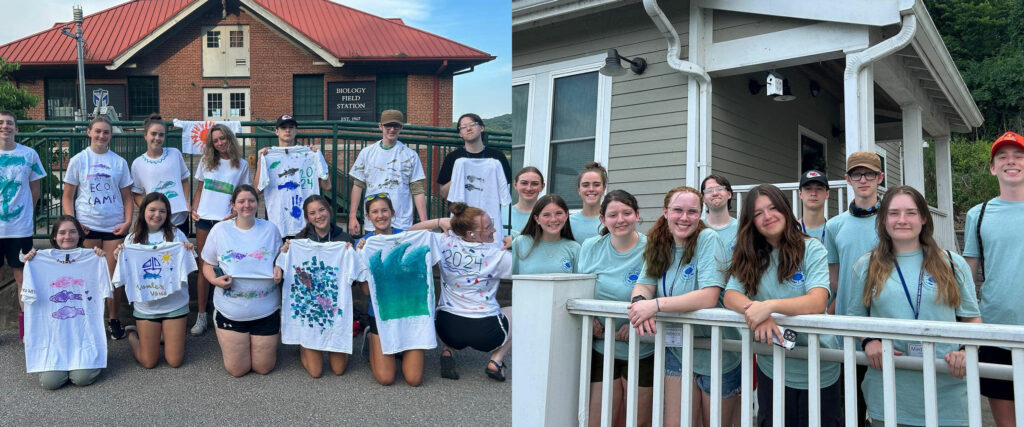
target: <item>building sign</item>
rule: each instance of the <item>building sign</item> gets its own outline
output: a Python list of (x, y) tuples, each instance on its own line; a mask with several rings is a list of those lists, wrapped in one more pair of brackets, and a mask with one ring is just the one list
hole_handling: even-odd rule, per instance
[(328, 109), (327, 120), (377, 122), (375, 99), (376, 101), (375, 90), (377, 84), (373, 81), (351, 81), (349, 82), (329, 82), (327, 102)]
[(86, 84), (86, 90), (87, 100), (86, 113), (90, 118), (95, 117), (93, 113), (97, 107), (102, 107), (106, 106), (113, 107), (117, 113), (119, 118), (124, 118), (126, 114), (126, 89), (124, 84)]

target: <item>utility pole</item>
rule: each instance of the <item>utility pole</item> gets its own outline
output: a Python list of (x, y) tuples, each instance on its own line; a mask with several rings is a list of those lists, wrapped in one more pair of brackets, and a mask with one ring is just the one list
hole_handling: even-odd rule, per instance
[(75, 33), (69, 31), (70, 26), (65, 25), (61, 29), (62, 34), (76, 40), (77, 50), (78, 82), (80, 108), (75, 113), (75, 121), (83, 121), (87, 118), (86, 111), (86, 95), (84, 65), (84, 45), (86, 41), (83, 37), (83, 30), (82, 25), (84, 20), (81, 6), (73, 6), (73, 18), (75, 25)]

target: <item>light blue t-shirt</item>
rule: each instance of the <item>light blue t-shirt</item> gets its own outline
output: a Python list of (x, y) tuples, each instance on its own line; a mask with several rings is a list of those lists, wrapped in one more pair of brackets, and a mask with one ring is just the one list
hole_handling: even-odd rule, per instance
[(590, 217), (586, 217), (580, 212), (570, 214), (569, 218), (571, 227), (575, 241), (579, 242), (581, 245), (590, 237), (598, 236), (600, 232), (600, 228), (601, 224), (600, 220), (600, 216)]
[[(768, 268), (762, 275), (756, 295), (745, 295), (752, 300), (757, 301), (792, 298), (806, 295), (812, 288), (822, 288), (829, 291), (829, 279), (825, 248), (816, 239), (808, 238), (805, 242), (805, 252), (799, 268), (793, 276), (781, 283), (777, 280), (778, 250), (773, 250)], [(785, 382), (787, 387), (804, 390), (808, 389), (808, 361), (801, 359), (787, 358), (785, 365)], [(823, 389), (837, 382), (840, 370), (839, 362), (820, 362), (820, 385)], [(757, 359), (758, 368), (768, 377), (773, 379), (773, 356), (758, 354)], [(818, 335), (821, 348), (838, 348), (836, 337), (832, 335)], [(726, 290), (733, 290), (746, 294), (743, 284), (733, 275), (728, 282)], [(796, 345), (807, 347), (807, 335), (797, 330), (798, 334)]]
[[(898, 254), (896, 258), (907, 287), (905, 292), (895, 267), (883, 286), (880, 294), (872, 299), (870, 308), (858, 304), (850, 306), (849, 315), (902, 319), (914, 319), (914, 312), (905, 294), (908, 290), (916, 306), (918, 279), (922, 278), (919, 320), (943, 321), (956, 322), (957, 317), (976, 317), (980, 315), (969, 267), (960, 255), (952, 254), (952, 262), (955, 267), (955, 276), (962, 303), (954, 308), (936, 301), (938, 294), (934, 278), (926, 272), (920, 277), (922, 263), (924, 259), (923, 252), (919, 250), (908, 254)], [(895, 394), (898, 424), (925, 425), (923, 387), (923, 373), (919, 371), (895, 369), (895, 380), (899, 387), (899, 392)], [(947, 372), (937, 372), (936, 380), (939, 425), (968, 425), (966, 380), (953, 378)], [(882, 371), (869, 368), (862, 385), (869, 415), (876, 420), (884, 419), (884, 409)], [(850, 290), (853, 295), (863, 295), (871, 254), (865, 254), (854, 264)], [(958, 350), (958, 345), (950, 343), (935, 343), (935, 357), (942, 358), (949, 352)], [(893, 347), (908, 356), (908, 341), (896, 340)]]
[(860, 304), (860, 295), (852, 295), (848, 290), (851, 285), (852, 271), (853, 265), (859, 257), (874, 249), (879, 241), (875, 227), (876, 215), (865, 217), (855, 217), (848, 210), (826, 222), (826, 235), (824, 244), (828, 252), (828, 264), (839, 264), (839, 274), (836, 295), (831, 296), (836, 300), (835, 315), (846, 315), (851, 304)]
[(802, 219), (801, 220), (801, 225), (802, 231), (806, 234), (819, 240), (819, 242), (824, 243), (825, 235), (825, 230), (827, 222), (818, 227), (812, 228), (806, 228)]
[(519, 236), (519, 235), (528, 221), (531, 212), (525, 212), (521, 211), (513, 205), (509, 207), (502, 207), (502, 215), (503, 219), (502, 224), (506, 224), (510, 225), (510, 230), (505, 234), (514, 237)]
[[(638, 232), (639, 239), (637, 244), (627, 252), (621, 253), (612, 247), (610, 234), (588, 239), (582, 246), (580, 251), (578, 273), (597, 274), (594, 298), (599, 300), (622, 301), (630, 301), (634, 285), (639, 278), (643, 265), (643, 253), (647, 240), (644, 234)], [(628, 342), (618, 341), (615, 344), (615, 359), (628, 360)], [(639, 347), (639, 355), (642, 359), (654, 353), (654, 344), (641, 343)], [(593, 349), (603, 354), (605, 340), (594, 338)], [(625, 318), (616, 318), (615, 323), (615, 332), (629, 321)]]
[[(681, 264), (684, 247), (675, 247), (673, 253), (673, 262), (662, 277), (653, 277), (648, 274), (646, 263), (641, 273), (640, 284), (657, 286), (657, 297), (675, 296), (710, 287), (718, 287), (720, 292), (717, 307), (723, 307), (721, 293), (725, 285), (723, 269), (729, 264), (729, 255), (716, 232), (705, 228), (698, 237), (696, 250), (690, 262)], [(702, 375), (711, 375), (710, 350), (693, 348), (693, 371)], [(722, 352), (722, 372), (730, 372), (740, 364), (739, 354), (731, 352)], [(693, 329), (693, 337), (702, 338), (711, 337), (711, 326), (697, 325)], [(724, 339), (740, 340), (741, 336), (737, 329), (729, 327), (722, 329)], [(668, 347), (669, 351), (682, 361), (682, 352), (680, 347)]]
[(736, 243), (736, 238), (739, 226), (738, 220), (735, 218), (730, 218), (730, 221), (724, 226), (720, 228), (709, 227), (717, 233), (730, 256), (734, 250)]
[[(981, 297), (980, 308), (984, 323), (1016, 325), (1024, 325), (1024, 312), (1019, 304), (1024, 300), (1024, 288), (1021, 284), (1021, 278), (1024, 274), (1024, 250), (1020, 247), (1024, 241), (1024, 202), (1005, 201), (994, 197), (986, 207), (981, 227), (982, 244), (985, 252), (985, 281), (980, 290)], [(963, 257), (981, 258), (981, 254), (977, 240), (977, 223), (981, 205), (976, 205), (967, 212), (965, 226)]]
[(531, 236), (521, 235), (514, 240), (512, 247), (514, 258), (513, 274), (575, 273), (581, 245), (575, 241), (564, 238), (556, 242), (551, 242), (542, 240), (531, 250), (534, 241)]

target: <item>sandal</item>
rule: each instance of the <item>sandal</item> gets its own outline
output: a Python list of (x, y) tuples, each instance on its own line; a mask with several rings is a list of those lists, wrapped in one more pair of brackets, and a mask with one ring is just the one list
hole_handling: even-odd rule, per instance
[(448, 350), (443, 350), (440, 360), (441, 372), (441, 377), (454, 380), (458, 380), (460, 378), (455, 369), (455, 361), (452, 352)]
[[(490, 378), (500, 382), (505, 382), (506, 378), (503, 371), (506, 366), (504, 363), (499, 364), (493, 360), (489, 360), (487, 367), (485, 368), (485, 372)], [(490, 368), (492, 365), (496, 367), (496, 370), (491, 370)]]

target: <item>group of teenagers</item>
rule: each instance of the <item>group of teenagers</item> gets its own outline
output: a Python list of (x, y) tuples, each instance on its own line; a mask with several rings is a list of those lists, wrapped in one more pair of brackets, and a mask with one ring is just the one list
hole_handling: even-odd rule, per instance
[[(440, 362), (442, 378), (457, 379), (455, 351), (469, 347), (491, 354), (484, 373), (494, 380), (505, 381), (504, 358), (510, 347), (508, 309), (501, 309), (495, 297), (500, 280), (510, 278), (514, 267), (510, 238), (502, 239), (497, 224), (485, 210), (465, 203), (476, 199), (451, 200), (449, 218), (426, 218), (425, 178), (418, 153), (397, 140), (405, 119), (400, 111), (386, 109), (380, 117), (381, 140), (362, 149), (351, 170), (353, 209), (365, 215), (364, 231), (352, 214), (348, 231), (335, 224), (333, 205), (318, 192), (331, 189), (324, 155), (312, 146), (296, 146), (297, 121), (289, 115), (279, 116), (275, 128), (279, 146), (259, 149), (254, 177), (231, 128), (216, 123), (208, 132), (194, 178), (198, 182), (190, 199), (185, 194), (192, 176), (179, 150), (164, 146), (167, 126), (155, 113), (142, 124), (148, 150), (129, 164), (109, 147), (113, 128), (103, 117), (92, 120), (86, 129), (90, 145), (69, 159), (64, 176), (63, 213), (52, 225), (49, 249), (33, 249), (33, 208), (40, 198), (39, 183), (45, 172), (35, 151), (16, 142), (17, 122), (13, 113), (0, 110), (0, 178), (10, 182), (0, 194), (0, 258), (13, 268), (21, 299), (27, 367), (46, 389), (92, 384), (106, 365), (106, 335), (115, 340), (127, 338), (137, 363), (148, 369), (158, 365), (161, 357), (172, 367), (182, 366), (189, 309), (187, 274), (198, 269), (198, 315), (190, 333), (200, 335), (213, 323), (226, 370), (233, 376), (272, 372), (282, 332), (282, 287), (287, 266), (275, 261), (291, 247), (341, 242), (345, 250), (404, 247), (402, 242), (430, 247), (423, 260), (427, 269), (439, 264), (442, 281), (439, 302), (430, 308), (429, 346), (384, 350), (369, 297), (368, 355), (374, 379), (385, 386), (395, 381), (399, 363), (406, 383), (417, 387), (423, 379), (424, 351), (436, 347), (435, 334), (445, 344)], [(177, 264), (185, 285), (154, 300), (137, 299), (127, 292), (135, 324), (123, 328), (116, 307), (133, 281), (117, 271), (129, 247), (176, 243), (199, 262)], [(500, 151), (483, 146), (484, 121), (474, 114), (464, 114), (457, 125), (466, 146), (447, 155), (437, 181), (445, 195), (452, 184), (461, 188), (506, 185), (504, 181), (481, 176), (481, 166), (461, 164), (460, 159), (487, 161), (496, 176), (508, 176), (508, 163)], [(373, 261), (361, 259), (335, 297), (353, 285), (369, 296), (371, 286), (400, 288), (433, 287), (433, 274), (419, 274), (417, 283), (400, 282), (389, 274), (371, 274)], [(333, 374), (344, 374), (350, 354), (300, 345), (300, 362), (312, 377), (322, 376), (325, 358)], [(32, 277), (48, 277), (47, 269), (75, 272), (46, 284)], [(190, 216), (196, 229), (194, 245), (185, 234)], [(213, 285), (213, 316), (207, 314), (209, 287)], [(261, 197), (265, 200), (267, 219), (257, 218)], [(59, 310), (32, 309), (40, 301)], [(418, 210), (420, 222), (412, 224), (413, 205)], [(106, 334), (103, 325), (103, 296), (106, 300)], [(286, 168), (289, 161), (305, 162), (298, 168)], [(152, 274), (154, 265), (144, 264), (141, 270)], [(244, 270), (231, 263), (248, 261)], [(316, 300), (325, 307), (338, 302)], [(396, 308), (376, 307), (395, 313)]]

